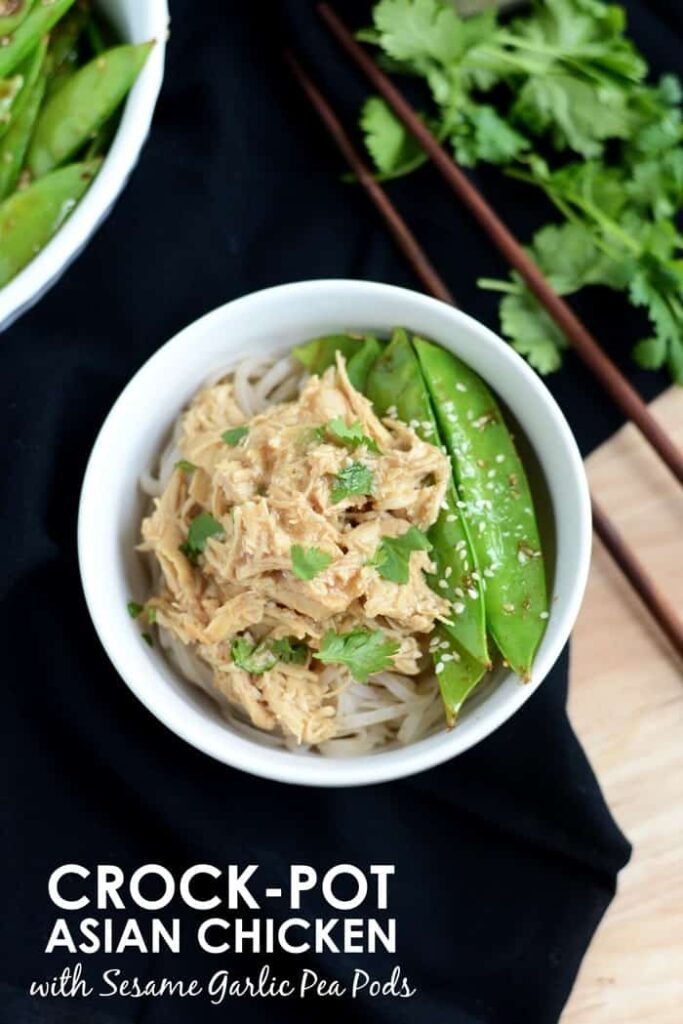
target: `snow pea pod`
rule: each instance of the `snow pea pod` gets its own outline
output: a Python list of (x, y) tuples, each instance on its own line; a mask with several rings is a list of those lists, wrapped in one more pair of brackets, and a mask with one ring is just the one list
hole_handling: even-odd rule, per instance
[(8, 132), (0, 142), (0, 201), (6, 198), (15, 188), (19, 179), (36, 120), (39, 113), (45, 92), (46, 77), (43, 73), (33, 85), (28, 98), (21, 111), (14, 120)]
[(467, 699), (481, 680), (486, 670), (480, 661), (474, 659), (455, 642), (453, 636), (444, 625), (437, 625), (432, 638), (431, 651), (444, 706), (448, 728), (453, 726), (461, 709)]
[[(433, 588), (451, 603), (453, 614), (447, 632), (463, 650), (479, 665), (479, 679), (489, 662), (487, 646), (483, 595), (477, 581), (477, 560), (461, 510), (455, 485), (451, 482), (446, 492), (444, 504), (438, 519), (429, 532), (433, 547), (431, 554), (436, 566)], [(395, 411), (399, 418), (413, 427), (420, 437), (432, 444), (440, 445), (439, 433), (429, 395), (417, 358), (405, 330), (397, 329), (384, 353), (371, 369), (365, 392), (374, 405), (378, 415), (383, 416), (390, 410)]]
[(313, 339), (300, 346), (295, 347), (292, 351), (292, 355), (312, 374), (320, 375), (330, 366), (334, 364), (337, 350), (341, 352), (348, 361), (359, 349), (364, 339), (363, 335), (341, 334), (333, 334)]
[(5, 0), (5, 2), (0, 2), (0, 40), (9, 37), (20, 25), (24, 21), (33, 5), (34, 0)]
[(90, 12), (88, 3), (76, 3), (54, 28), (50, 35), (47, 63), (48, 79), (46, 95), (50, 96), (60, 88), (75, 72), (80, 61), (79, 42), (89, 17)]
[(525, 680), (530, 679), (533, 659), (545, 630), (548, 608), (544, 562), (537, 523), (526, 473), (496, 400), (482, 379), (451, 353), (429, 342), (415, 338), (414, 345), (435, 406), (440, 429), (453, 460), (456, 480), (465, 504), (465, 512), (483, 575), (488, 627), (502, 655), (514, 670)]
[(47, 5), (39, 0), (31, 8), (26, 17), (9, 37), (6, 45), (0, 47), (0, 78), (4, 77), (14, 69), (64, 15), (76, 0), (55, 0)]
[(0, 288), (6, 284), (33, 259), (62, 225), (88, 188), (102, 161), (91, 161), (73, 164), (58, 170), (35, 182), (25, 190), (14, 193), (0, 205)]
[(127, 44), (108, 50), (74, 73), (46, 103), (39, 117), (29, 151), (28, 166), (35, 178), (39, 178), (64, 162), (77, 152), (113, 113), (133, 85), (151, 50), (153, 41), (141, 44)]
[(354, 388), (362, 393), (365, 391), (366, 383), (370, 369), (381, 354), (384, 346), (379, 340), (371, 336), (367, 336), (363, 341), (360, 346), (347, 361), (347, 373), (350, 381)]

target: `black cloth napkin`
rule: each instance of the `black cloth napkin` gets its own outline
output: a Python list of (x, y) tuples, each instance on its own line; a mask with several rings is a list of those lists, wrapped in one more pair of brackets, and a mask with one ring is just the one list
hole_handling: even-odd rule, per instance
[[(213, 762), (165, 730), (132, 696), (108, 662), (89, 621), (79, 584), (75, 539), (77, 505), (86, 459), (104, 415), (133, 372), (166, 339), (197, 316), (237, 295), (275, 283), (314, 277), (346, 276), (416, 284), (360, 191), (339, 181), (340, 163), (285, 72), (279, 55), (285, 41), (297, 46), (345, 113), (353, 116), (366, 89), (320, 28), (313, 3), (174, 3), (166, 81), (150, 141), (116, 210), (56, 288), (2, 338), (3, 580), (4, 676), (2, 721), (7, 805), (2, 846), (2, 1024), (132, 1021), (147, 1024), (210, 1021), (353, 1021), (468, 1024), (550, 1024), (558, 1019), (588, 942), (614, 892), (616, 876), (629, 854), (566, 718), (567, 654), (520, 714), (480, 746), (447, 765), (395, 784), (336, 791), (307, 790), (259, 780)], [(154, 861), (175, 870), (200, 863), (258, 862), (271, 885), (285, 884), (288, 864), (395, 863), (391, 908), (398, 922), (397, 956), (206, 957), (187, 944), (182, 955), (69, 956), (42, 952), (56, 912), (47, 899), (47, 877), (62, 862), (119, 864), (126, 870)], [(24, 994), (31, 980), (50, 977), (79, 958), (90, 975), (111, 966), (143, 978), (204, 976), (219, 969), (252, 974), (266, 958), (279, 976), (312, 966), (324, 977), (348, 980), (356, 966), (382, 978), (398, 963), (419, 991), (413, 999), (235, 1001), (220, 1008), (195, 1000), (127, 1000), (43, 1001)], [(501, 260), (429, 168), (416, 179), (398, 183), (392, 191), (466, 310), (496, 327), (495, 302), (475, 287), (476, 276), (501, 273)], [(619, 416), (571, 355), (563, 372), (549, 380), (586, 453), (618, 426)], [(636, 371), (625, 354), (643, 327), (619, 299), (601, 294), (582, 303), (582, 311), (644, 394), (651, 397), (665, 382)], [(628, 3), (633, 32), (658, 72), (676, 66), (682, 27), (676, 0)], [(475, 176), (524, 238), (547, 213), (527, 191), (484, 170)], [(338, 3), (354, 26), (368, 21), (367, 3)], [(308, 914), (330, 914), (314, 900)]]

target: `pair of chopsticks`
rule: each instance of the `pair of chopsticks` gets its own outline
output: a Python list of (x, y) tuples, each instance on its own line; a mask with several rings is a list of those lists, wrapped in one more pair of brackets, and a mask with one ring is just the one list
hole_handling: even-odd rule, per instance
[[(319, 14), (353, 62), (365, 74), (426, 152), (455, 194), (472, 213), (511, 266), (515, 268), (564, 333), (580, 357), (626, 417), (636, 425), (679, 482), (683, 483), (683, 455), (653, 416), (644, 402), (600, 347), (596, 340), (563, 299), (556, 294), (542, 273), (501, 219), (418, 116), (399, 91), (355, 40), (344, 24), (327, 3), (320, 3)], [(287, 51), (285, 58), (292, 72), (351, 169), (382, 216), (388, 229), (426, 291), (446, 303), (456, 305), (454, 297), (388, 196), (357, 151), (333, 109), (293, 55)], [(674, 608), (594, 499), (592, 498), (593, 523), (595, 531), (679, 655), (683, 657), (683, 625)]]

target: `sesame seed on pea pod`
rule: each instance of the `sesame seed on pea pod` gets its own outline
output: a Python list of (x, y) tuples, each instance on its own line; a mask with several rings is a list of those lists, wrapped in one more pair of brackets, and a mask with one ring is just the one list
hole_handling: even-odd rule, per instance
[(440, 430), (453, 461), (455, 475), (485, 584), (485, 602), (488, 629), (503, 657), (520, 677), (527, 680), (531, 677), (533, 659), (545, 631), (548, 609), (545, 567), (538, 526), (526, 473), (498, 404), (485, 382), (453, 354), (423, 339), (414, 338), (414, 346), (437, 413)]

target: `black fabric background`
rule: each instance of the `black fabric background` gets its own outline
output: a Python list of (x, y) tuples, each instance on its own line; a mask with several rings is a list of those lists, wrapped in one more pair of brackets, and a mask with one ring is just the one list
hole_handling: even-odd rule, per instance
[[(0, 408), (2, 417), (4, 694), (3, 711), (6, 798), (2, 850), (2, 1024), (214, 1021), (353, 1021), (468, 1024), (550, 1024), (558, 1019), (587, 943), (614, 891), (616, 873), (629, 855), (565, 716), (567, 654), (542, 688), (513, 720), (473, 751), (442, 767), (396, 784), (347, 791), (311, 791), (258, 780), (214, 763), (167, 732), (134, 698), (114, 672), (94, 635), (80, 591), (75, 544), (77, 502), (87, 455), (105, 413), (129, 377), (155, 349), (189, 321), (233, 297), (274, 283), (314, 277), (348, 276), (415, 285), (363, 195), (339, 181), (339, 161), (286, 75), (279, 57), (284, 40), (297, 45), (345, 114), (353, 115), (366, 89), (328, 40), (308, 0), (249, 4), (172, 0), (173, 26), (164, 91), (142, 161), (110, 219), (56, 288), (3, 336)], [(359, 964), (380, 977), (400, 962), (420, 993), (411, 1000), (237, 1002), (213, 1009), (200, 1001), (41, 1004), (22, 995), (31, 980), (56, 974), (71, 958), (42, 953), (55, 912), (47, 897), (47, 877), (55, 865), (117, 863), (127, 869), (156, 860), (175, 870), (199, 861), (260, 863), (265, 884), (284, 884), (292, 860), (325, 868), (340, 862), (396, 864), (391, 907), (398, 920), (398, 956), (268, 958), (276, 974), (294, 973), (305, 965), (345, 980)], [(476, 276), (501, 274), (501, 260), (430, 169), (392, 187), (392, 192), (466, 310), (496, 327), (495, 302), (475, 287)], [(586, 453), (618, 426), (619, 416), (572, 357), (550, 383)], [(626, 354), (645, 326), (618, 298), (596, 293), (582, 301), (580, 309), (646, 397), (662, 387), (664, 379), (636, 372)], [(677, 0), (631, 0), (631, 30), (657, 72), (677, 67), (683, 23)], [(254, 971), (261, 959), (198, 956), (186, 941), (183, 957), (82, 957), (89, 976), (112, 965), (143, 977), (207, 975), (223, 967), (240, 974)], [(475, 176), (523, 238), (549, 213), (537, 196), (484, 170)], [(338, 3), (355, 26), (367, 22), (367, 3)], [(330, 916), (313, 902), (308, 913)]]

